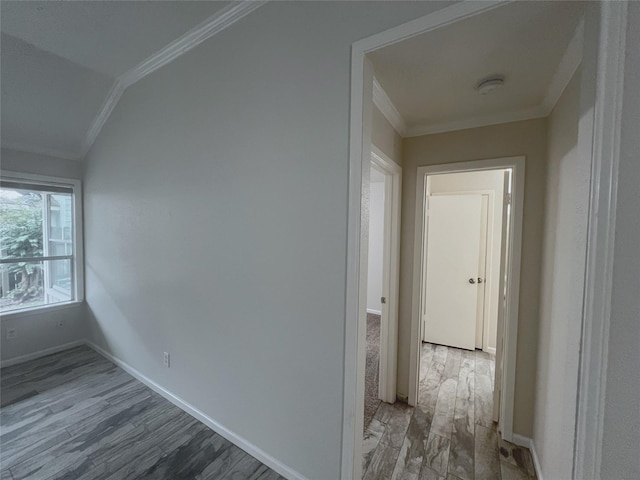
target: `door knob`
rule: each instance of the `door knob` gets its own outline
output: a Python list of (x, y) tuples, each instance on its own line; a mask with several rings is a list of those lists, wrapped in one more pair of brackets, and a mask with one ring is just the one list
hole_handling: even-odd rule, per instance
[(483, 279), (480, 277), (478, 277), (478, 284), (479, 284), (483, 283)]
[(469, 281), (470, 284), (475, 284), (476, 282), (474, 278), (470, 278)]

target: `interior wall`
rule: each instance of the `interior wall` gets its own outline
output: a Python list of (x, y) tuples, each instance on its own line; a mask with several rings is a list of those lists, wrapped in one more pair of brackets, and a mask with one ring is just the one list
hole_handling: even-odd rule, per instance
[(487, 245), (487, 249), (485, 293), (485, 301), (489, 305), (485, 310), (485, 326), (488, 330), (488, 347), (495, 353), (497, 333), (497, 325), (499, 301), (500, 264), (502, 223), (504, 188), (504, 170), (486, 171), (429, 176), (429, 190), (431, 194), (448, 193), (456, 193), (480, 190), (489, 190), (493, 192), (492, 223), (487, 227), (493, 232), (493, 241), (491, 245)]
[[(86, 159), (85, 186), (86, 290), (92, 341), (295, 472), (311, 480), (339, 478), (342, 434), (348, 191), (350, 59), (351, 43), (447, 5), (433, 2), (268, 2), (264, 6), (126, 90)], [(161, 365), (164, 351), (171, 353), (171, 369)]]
[(640, 457), (637, 452), (640, 441), (640, 383), (637, 378), (640, 367), (640, 256), (637, 249), (640, 244), (640, 216), (637, 209), (640, 204), (640, 136), (637, 129), (640, 124), (640, 93), (638, 89), (638, 79), (640, 75), (640, 2), (629, 2), (628, 7), (622, 121), (616, 209), (616, 227), (613, 266), (612, 297), (603, 429), (602, 462), (600, 475), (602, 479), (625, 478), (640, 478)]
[[(26, 312), (16, 312), (2, 315), (2, 328), (0, 334), (0, 357), (3, 363), (43, 352), (47, 352), (65, 345), (81, 341), (85, 338), (85, 318), (84, 304), (79, 303), (52, 310), (37, 310)], [(0, 171), (9, 171), (78, 179), (82, 177), (82, 163), (80, 162), (2, 148), (0, 159)], [(11, 328), (16, 329), (16, 338), (6, 339), (6, 331)], [(58, 326), (59, 320), (63, 320), (63, 327)]]
[(375, 105), (373, 105), (372, 122), (372, 143), (382, 151), (397, 164), (402, 166), (402, 138), (390, 123)]
[(517, 348), (514, 417), (513, 429), (515, 433), (531, 437), (535, 392), (533, 380), (536, 374), (537, 332), (540, 280), (540, 271), (547, 147), (547, 121), (543, 118), (531, 120), (403, 139), (403, 179), (402, 194), (400, 300), (398, 360), (398, 390), (400, 395), (407, 395), (409, 379), (409, 353), (411, 336), (413, 255), (416, 191), (416, 173), (419, 166), (442, 164), (522, 155), (526, 156), (524, 215)]
[(83, 162), (44, 155), (2, 148), (0, 158), (0, 169), (4, 170), (35, 174), (70, 178), (81, 179), (83, 174)]
[[(75, 303), (67, 306), (44, 310), (35, 310), (27, 312), (17, 312), (7, 315), (2, 315), (2, 326), (0, 347), (2, 364), (4, 364), (27, 359), (56, 351), (83, 342), (86, 336), (85, 308), (83, 303)], [(6, 339), (6, 333), (9, 328), (16, 329), (16, 338)], [(59, 321), (63, 322), (62, 326), (58, 326)]]
[(540, 304), (537, 378), (535, 383), (537, 391), (533, 437), (544, 478), (571, 478), (574, 435), (581, 318), (582, 313), (591, 161), (578, 156), (577, 149), (580, 112), (580, 72), (578, 70), (567, 86), (549, 118), (548, 129), (548, 167), (546, 185), (544, 236), (542, 263), (542, 282)]
[(384, 213), (385, 189), (384, 176), (376, 172), (372, 169), (369, 198), (369, 238), (368, 261), (367, 304), (367, 310), (371, 313), (381, 314), (381, 301), (383, 286), (383, 253), (384, 231)]

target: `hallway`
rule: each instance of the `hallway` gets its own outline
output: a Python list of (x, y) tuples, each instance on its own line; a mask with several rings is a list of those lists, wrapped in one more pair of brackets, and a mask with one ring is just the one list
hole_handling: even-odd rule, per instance
[(398, 402), (393, 405), (381, 403), (364, 435), (363, 456), (363, 479), (368, 480), (380, 479), (451, 480), (495, 479), (499, 480), (536, 479), (529, 450), (500, 440), (492, 416), (492, 388), (495, 368), (493, 356), (481, 351), (470, 351), (425, 343), (422, 347), (418, 406), (414, 408)]

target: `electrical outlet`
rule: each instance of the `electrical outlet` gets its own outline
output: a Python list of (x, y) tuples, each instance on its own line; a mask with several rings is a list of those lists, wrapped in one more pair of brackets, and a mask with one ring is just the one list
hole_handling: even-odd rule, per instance
[(6, 338), (7, 340), (14, 339), (17, 337), (17, 332), (16, 328), (7, 328), (6, 331)]
[(163, 359), (164, 366), (168, 368), (170, 367), (170, 355), (168, 352), (164, 352)]
[(58, 328), (62, 328), (64, 325), (64, 324), (63, 320), (58, 320), (56, 325), (57, 325)]

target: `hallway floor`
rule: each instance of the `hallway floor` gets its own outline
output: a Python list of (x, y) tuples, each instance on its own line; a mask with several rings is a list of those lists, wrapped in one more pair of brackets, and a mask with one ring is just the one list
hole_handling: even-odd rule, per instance
[(399, 402), (393, 405), (381, 403), (364, 435), (363, 456), (363, 479), (368, 480), (443, 480), (467, 480), (480, 479), (503, 480), (536, 479), (530, 452), (526, 449), (501, 440), (492, 419), (492, 389), (494, 374), (494, 357), (482, 351), (470, 351), (424, 343), (421, 354), (420, 381), (418, 406), (414, 408)]

